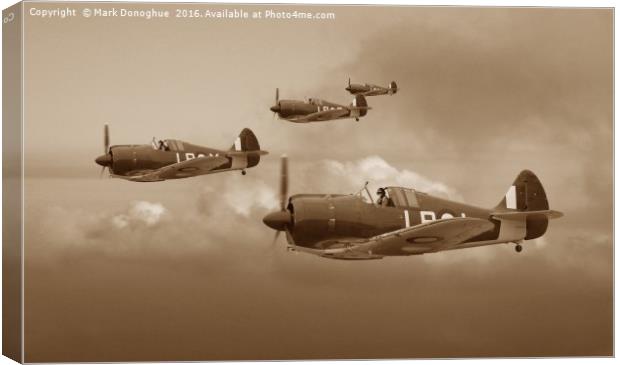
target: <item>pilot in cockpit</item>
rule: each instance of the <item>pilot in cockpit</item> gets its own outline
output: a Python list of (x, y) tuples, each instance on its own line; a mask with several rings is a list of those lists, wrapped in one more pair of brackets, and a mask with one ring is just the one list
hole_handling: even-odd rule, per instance
[(382, 206), (387, 206), (389, 198), (388, 199), (387, 194), (384, 188), (379, 188), (377, 191), (378, 198), (377, 201), (377, 205)]
[(169, 147), (166, 141), (162, 140), (159, 140), (157, 144), (157, 149), (163, 151), (169, 151)]

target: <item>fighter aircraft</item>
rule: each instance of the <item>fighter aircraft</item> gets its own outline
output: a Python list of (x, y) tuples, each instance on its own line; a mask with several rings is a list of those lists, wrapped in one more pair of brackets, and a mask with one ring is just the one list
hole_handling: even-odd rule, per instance
[(370, 108), (367, 103), (364, 95), (357, 95), (349, 106), (340, 105), (316, 98), (310, 98), (306, 101), (294, 100), (279, 100), (279, 89), (276, 89), (275, 104), (270, 109), (282, 119), (297, 123), (319, 122), (340, 119), (354, 118), (358, 122), (360, 117), (365, 116)]
[(354, 95), (372, 96), (385, 95), (391, 95), (395, 94), (398, 90), (397, 84), (393, 81), (389, 84), (387, 88), (385, 87), (375, 85), (366, 83), (364, 84), (351, 84), (351, 79), (349, 78), (348, 82), (348, 86), (344, 89)]
[(151, 144), (137, 145), (121, 145), (109, 146), (109, 126), (105, 124), (104, 129), (104, 154), (96, 158), (95, 162), (103, 167), (101, 173), (107, 168), (111, 177), (122, 178), (130, 181), (145, 182), (151, 182), (190, 177), (226, 171), (239, 170), (245, 175), (246, 169), (258, 165), (261, 156), (269, 152), (261, 150), (257, 138), (250, 129), (243, 129), (229, 150), (221, 150), (200, 146), (174, 139), (158, 140), (154, 138)]
[[(366, 186), (355, 194), (304, 194), (294, 195), (287, 199), (288, 181), (287, 159), (283, 156), (281, 164), (280, 210), (266, 215), (263, 220), (266, 225), (276, 231), (275, 243), (280, 232), (285, 232), (289, 250), (305, 252), (327, 258), (353, 260), (380, 259), (387, 256), (405, 256), (504, 243), (514, 243), (517, 252), (521, 252), (523, 241), (540, 237), (546, 232), (549, 219), (562, 217), (562, 213), (549, 209), (545, 192), (538, 178), (531, 171), (525, 170), (520, 173), (498, 205), (490, 209), (481, 208), (436, 197), (404, 187), (385, 187), (378, 190), (379, 199), (374, 202)], [(363, 190), (367, 194), (369, 201), (363, 195)]]

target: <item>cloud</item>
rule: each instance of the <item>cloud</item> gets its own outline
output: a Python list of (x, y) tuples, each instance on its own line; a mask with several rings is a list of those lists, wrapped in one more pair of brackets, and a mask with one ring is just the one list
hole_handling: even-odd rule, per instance
[(115, 215), (111, 218), (113, 225), (120, 229), (130, 227), (139, 224), (144, 224), (147, 226), (151, 227), (159, 223), (164, 218), (167, 213), (167, 209), (160, 203), (152, 203), (144, 201), (136, 201), (131, 203), (127, 212)]
[(389, 186), (397, 186), (413, 188), (417, 189), (421, 191), (452, 199), (461, 200), (461, 196), (452, 188), (441, 182), (432, 180), (414, 171), (405, 169), (399, 170), (391, 165), (381, 157), (375, 155), (363, 158), (358, 160), (341, 162), (334, 160), (326, 160), (323, 162), (328, 178), (334, 179), (340, 183), (344, 181), (350, 186), (359, 188), (361, 183), (368, 180), (371, 187)]
[(246, 188), (235, 191), (231, 190), (226, 191), (223, 195), (223, 198), (228, 206), (236, 213), (245, 217), (249, 217), (251, 212), (256, 209), (261, 210), (274, 210), (277, 206), (277, 197), (274, 189), (268, 186), (264, 182), (260, 181), (253, 184), (251, 189)]
[(209, 185), (203, 186), (197, 200), (197, 208), (200, 213), (206, 215), (231, 214), (245, 218), (249, 218), (254, 214), (260, 214), (277, 208), (278, 204), (278, 199), (275, 188), (271, 186), (261, 178), (257, 177), (251, 181), (247, 178), (235, 175), (231, 175), (226, 182), (215, 185)]

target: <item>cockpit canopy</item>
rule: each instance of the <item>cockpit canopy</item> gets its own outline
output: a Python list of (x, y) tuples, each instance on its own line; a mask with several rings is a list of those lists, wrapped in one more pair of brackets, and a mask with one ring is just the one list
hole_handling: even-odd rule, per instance
[(173, 139), (159, 140), (153, 137), (152, 144), (153, 149), (158, 150), (165, 151), (180, 152), (184, 152), (184, 144), (182, 141)]
[(413, 189), (404, 188), (400, 187), (385, 187), (384, 190), (386, 194), (387, 200), (384, 205), (394, 207), (400, 207), (419, 208), (418, 200), (417, 196), (422, 193), (417, 192)]

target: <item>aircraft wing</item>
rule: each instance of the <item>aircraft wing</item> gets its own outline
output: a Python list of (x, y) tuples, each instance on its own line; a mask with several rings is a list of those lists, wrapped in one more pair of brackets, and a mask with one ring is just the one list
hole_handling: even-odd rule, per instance
[(406, 228), (376, 236), (363, 240), (358, 239), (352, 240), (339, 240), (329, 241), (318, 243), (323, 247), (333, 247), (322, 250), (320, 256), (338, 259), (373, 259), (391, 255), (416, 254), (438, 251), (454, 247), (480, 234), (493, 229), (494, 225), (490, 221), (477, 218), (452, 218), (438, 220)]
[(132, 176), (122, 177), (129, 180), (138, 181), (159, 181), (169, 179), (181, 178), (206, 174), (216, 168), (229, 162), (228, 158), (221, 156), (204, 156), (180, 162), (163, 167), (159, 169)]
[(324, 121), (342, 118), (348, 116), (350, 113), (349, 109), (343, 107), (342, 109), (332, 109), (318, 112), (303, 116), (298, 118), (292, 119), (292, 121), (307, 122)]
[(149, 175), (154, 171), (150, 170), (144, 170), (142, 171), (134, 171), (132, 175), (127, 175), (109, 174), (113, 178), (118, 178), (131, 181), (148, 182), (162, 181), (165, 180), (154, 175), (153, 176)]
[(214, 169), (223, 165), (229, 161), (228, 158), (221, 156), (205, 156), (184, 161), (161, 168), (155, 171), (156, 174), (165, 179), (179, 178), (193, 176), (202, 175), (208, 173)]

